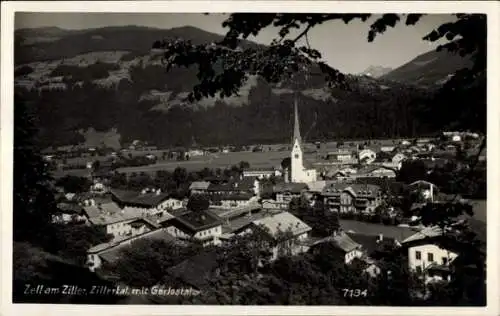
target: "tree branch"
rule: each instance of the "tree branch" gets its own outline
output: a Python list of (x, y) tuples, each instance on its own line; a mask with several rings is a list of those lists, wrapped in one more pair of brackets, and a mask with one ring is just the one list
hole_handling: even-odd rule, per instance
[(313, 25), (309, 23), (307, 27), (306, 27), (304, 31), (302, 31), (293, 41), (292, 39), (292, 43), (295, 43), (301, 38), (308, 33), (312, 26)]

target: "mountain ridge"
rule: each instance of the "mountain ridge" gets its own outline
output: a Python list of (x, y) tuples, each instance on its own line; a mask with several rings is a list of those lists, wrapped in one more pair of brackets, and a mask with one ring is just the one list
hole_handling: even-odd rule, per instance
[[(58, 40), (37, 42), (27, 45), (18, 42), (16, 46), (16, 91), (24, 93), (36, 110), (40, 120), (40, 138), (43, 143), (67, 144), (82, 141), (79, 131), (93, 128), (98, 131), (108, 131), (115, 128), (125, 142), (140, 139), (164, 146), (189, 144), (194, 136), (200, 144), (239, 144), (280, 142), (289, 138), (293, 98), (290, 87), (285, 83), (279, 87), (271, 85), (260, 78), (251, 78), (237, 96), (229, 98), (208, 98), (194, 104), (186, 102), (186, 95), (197, 81), (196, 69), (175, 67), (167, 73), (158, 55), (150, 53), (153, 43), (164, 38), (184, 38), (199, 44), (221, 40), (224, 36), (188, 26), (165, 30), (126, 26), (94, 29), (69, 35)], [(408, 81), (401, 83), (385, 78), (399, 68), (382, 77), (346, 76), (354, 83), (351, 91), (328, 88), (322, 78), (311, 78), (300, 91), (301, 123), (304, 129), (311, 129), (310, 140), (320, 140), (339, 138), (354, 138), (408, 136), (433, 132), (426, 122), (414, 120), (419, 110), (425, 106), (428, 92)], [(258, 45), (244, 40), (241, 45)]]

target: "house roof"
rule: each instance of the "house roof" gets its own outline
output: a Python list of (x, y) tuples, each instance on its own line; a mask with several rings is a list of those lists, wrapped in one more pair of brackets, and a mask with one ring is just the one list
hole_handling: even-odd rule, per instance
[(247, 172), (248, 173), (255, 172), (272, 173), (273, 173), (277, 170), (274, 168), (252, 168), (244, 170), (243, 169), (243, 173)]
[(341, 192), (348, 191), (355, 197), (376, 197), (378, 193), (379, 193), (381, 189), (378, 185), (369, 184), (349, 183), (338, 183), (332, 182), (325, 186), (323, 190), (323, 195), (340, 195)]
[(380, 187), (382, 191), (388, 192), (389, 193), (399, 195), (403, 193), (406, 186), (407, 185), (402, 182), (398, 182), (390, 179), (384, 178), (365, 177), (367, 178), (357, 178), (353, 180), (353, 183), (360, 184), (367, 184), (376, 185)]
[(183, 261), (177, 265), (172, 267), (167, 270), (168, 274), (183, 281), (184, 282), (198, 289), (208, 286), (210, 277), (212, 273), (218, 266), (217, 253), (214, 251), (204, 251), (204, 252)]
[(311, 192), (321, 193), (324, 188), (327, 184), (327, 182), (325, 181), (316, 181), (308, 183), (308, 190)]
[(60, 211), (60, 213), (69, 214), (82, 214), (84, 211), (83, 207), (80, 205), (76, 203), (58, 203), (57, 206), (58, 211)]
[(357, 173), (358, 175), (369, 174), (377, 170), (382, 169), (388, 171), (390, 171), (395, 172), (395, 171), (389, 168), (382, 166), (378, 165), (369, 165), (371, 166), (367, 166), (358, 170)]
[(283, 192), (300, 193), (304, 190), (308, 190), (309, 189), (307, 184), (303, 183), (295, 183), (289, 182), (291, 183), (286, 183), (282, 182), (284, 183), (279, 183), (274, 186), (273, 188), (273, 192), (278, 193)]
[(284, 212), (269, 216), (253, 221), (253, 224), (259, 226), (263, 226), (267, 229), (269, 234), (276, 238), (279, 232), (285, 232), (290, 231), (295, 236), (302, 234), (311, 230), (311, 227), (290, 213), (288, 212)]
[(206, 181), (196, 181), (192, 182), (189, 188), (189, 190), (207, 190), (210, 184), (210, 182)]
[(361, 248), (361, 245), (356, 242), (348, 235), (344, 233), (341, 233), (334, 236), (330, 236), (319, 240), (312, 245), (316, 245), (325, 243), (329, 243), (333, 245), (337, 248), (347, 253), (356, 249)]
[(134, 191), (113, 189), (111, 192), (112, 196), (119, 202), (123, 204), (130, 205), (135, 205), (142, 206), (150, 208), (151, 207), (155, 207), (161, 203), (169, 198), (169, 193), (157, 193), (153, 192), (149, 193), (145, 193)]
[(362, 246), (366, 251), (368, 255), (371, 254), (378, 249), (383, 245), (395, 244), (395, 240), (396, 239), (384, 236), (381, 242), (378, 242), (379, 236), (373, 235), (368, 235), (356, 233), (349, 233), (348, 231), (347, 235), (354, 241)]
[(441, 228), (437, 226), (433, 226), (431, 227), (427, 227), (419, 231), (405, 239), (402, 243), (407, 243), (425, 239), (430, 238), (438, 237), (443, 235), (443, 232)]
[(226, 194), (219, 196), (213, 196), (212, 198), (216, 200), (227, 201), (246, 201), (251, 199), (254, 195), (249, 193), (240, 193), (238, 194)]
[(192, 233), (204, 230), (221, 225), (223, 221), (218, 217), (208, 210), (199, 212), (188, 212), (180, 215), (170, 220), (169, 223), (176, 223), (181, 225), (185, 229)]
[[(114, 262), (119, 259), (121, 254), (121, 250), (131, 245), (131, 242), (141, 239), (160, 240), (171, 242), (176, 242), (177, 240), (176, 238), (164, 230), (162, 229), (158, 229), (138, 236), (135, 236), (127, 240), (123, 240), (113, 246), (100, 250), (99, 257), (105, 261), (110, 262)], [(95, 246), (96, 249), (91, 249), (95, 252), (99, 252)]]
[(210, 184), (207, 189), (209, 191), (249, 191), (253, 190), (254, 186), (255, 177), (245, 177), (242, 179), (236, 180), (232, 180), (227, 183), (210, 183)]
[(90, 222), (95, 225), (107, 225), (115, 223), (134, 219), (140, 217), (140, 214), (134, 211), (123, 209), (125, 210), (120, 209), (116, 203), (112, 202), (99, 205), (84, 206), (84, 211), (87, 215)]
[(385, 238), (392, 238), (400, 242), (409, 237), (415, 234), (418, 231), (409, 227), (405, 227), (393, 226), (378, 224), (357, 221), (351, 220), (340, 219), (339, 222), (342, 229), (347, 232), (351, 232), (363, 234), (367, 235), (378, 236), (379, 234), (383, 234)]
[(245, 227), (249, 226), (250, 225), (255, 221), (263, 218), (268, 216), (270, 215), (265, 212), (259, 212), (254, 214), (239, 216), (240, 217), (233, 218), (224, 223), (222, 228), (222, 232), (227, 234), (236, 233), (238, 232)]

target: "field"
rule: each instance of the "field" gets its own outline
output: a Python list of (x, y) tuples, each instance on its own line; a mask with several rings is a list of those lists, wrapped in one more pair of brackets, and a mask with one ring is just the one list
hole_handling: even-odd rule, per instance
[(239, 152), (221, 153), (205, 156), (193, 157), (188, 161), (161, 161), (153, 165), (145, 166), (120, 168), (117, 172), (126, 173), (138, 172), (153, 173), (159, 170), (173, 171), (175, 168), (180, 167), (185, 168), (189, 171), (194, 171), (206, 168), (214, 169), (219, 168), (223, 169), (237, 164), (242, 161), (247, 161), (250, 165), (251, 168), (265, 168), (280, 167), (282, 160), (290, 155), (288, 152), (280, 152), (271, 151), (267, 152)]
[[(290, 156), (288, 150), (283, 151), (282, 149), (291, 146), (288, 144), (271, 144), (267, 145), (262, 145), (265, 151), (261, 152), (252, 152), (248, 151), (244, 152), (217, 153), (204, 156), (191, 157), (190, 161), (181, 161), (161, 160), (162, 155), (166, 150), (143, 151), (141, 150), (127, 150), (124, 155), (141, 156), (148, 154), (153, 154), (159, 159), (157, 163), (153, 165), (121, 168), (117, 171), (124, 173), (138, 173), (142, 172), (153, 174), (160, 170), (171, 171), (178, 167), (182, 167), (190, 171), (196, 171), (205, 168), (209, 168), (214, 169), (219, 168), (223, 169), (239, 163), (241, 161), (247, 161), (251, 168), (268, 168), (279, 167), (283, 159)], [(337, 150), (337, 142), (322, 143), (318, 149), (315, 144), (309, 143), (304, 144), (305, 155), (305, 159), (311, 162), (319, 160), (329, 152)], [(372, 139), (369, 147), (377, 151), (382, 146), (389, 146), (398, 144), (401, 140), (397, 139)], [(76, 158), (67, 159), (67, 164), (85, 164), (88, 162), (98, 160), (102, 162), (109, 159), (109, 157), (99, 156), (98, 157)], [(365, 143), (365, 140), (345, 140), (342, 148), (346, 150), (355, 150), (357, 145)], [(79, 170), (68, 170), (59, 172), (54, 176), (58, 177), (67, 174), (72, 174), (79, 175), (83, 172)]]

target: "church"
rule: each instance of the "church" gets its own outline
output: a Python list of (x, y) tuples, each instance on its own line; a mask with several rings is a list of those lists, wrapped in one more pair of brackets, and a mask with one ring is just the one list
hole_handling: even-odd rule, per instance
[(303, 150), (302, 141), (300, 133), (298, 106), (297, 98), (295, 98), (294, 109), (294, 127), (292, 143), (291, 158), (291, 170), (289, 173), (289, 181), (293, 183), (306, 183), (315, 182), (317, 179), (317, 171), (313, 168), (307, 168), (304, 163), (303, 154)]

